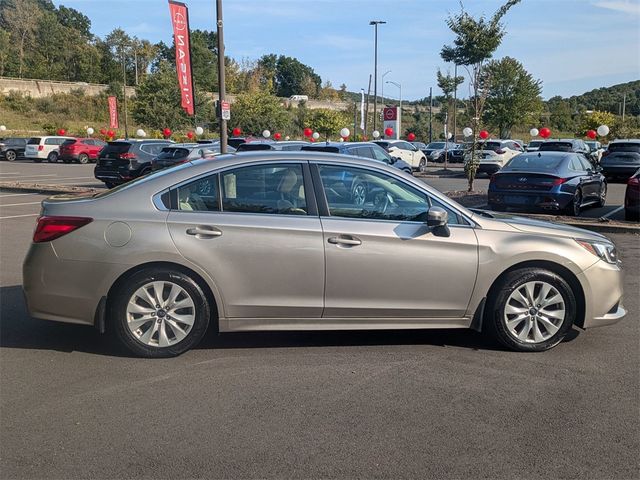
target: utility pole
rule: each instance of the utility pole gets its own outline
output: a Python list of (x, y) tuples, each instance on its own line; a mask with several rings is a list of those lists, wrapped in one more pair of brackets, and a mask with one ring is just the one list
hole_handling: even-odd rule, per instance
[(626, 102), (626, 93), (623, 94), (622, 111), (622, 124), (624, 125), (625, 118)]
[[(368, 118), (369, 104), (369, 98), (371, 87), (371, 80), (372, 78), (370, 74), (369, 79), (369, 83), (366, 97), (365, 116), (364, 122), (365, 128), (364, 132), (365, 138), (367, 135)], [(375, 115), (374, 117), (374, 131), (375, 129)]]
[(138, 65), (137, 54), (137, 50), (134, 45), (134, 54), (135, 72), (135, 84), (137, 87), (139, 82), (138, 73)]
[(454, 95), (453, 118), (453, 142), (456, 143), (457, 127), (457, 64), (454, 64)]
[(433, 139), (432, 128), (432, 116), (433, 102), (432, 91), (432, 87), (430, 87), (430, 92), (429, 99), (430, 97), (429, 103), (430, 101), (429, 112), (429, 143), (432, 143)]
[(373, 130), (376, 130), (377, 114), (377, 74), (378, 40), (378, 24), (386, 24), (386, 21), (377, 20), (373, 20), (368, 24), (374, 26), (375, 33), (374, 50), (374, 101), (373, 124)]
[(124, 119), (125, 135), (125, 139), (128, 139), (128, 127), (127, 104), (126, 80), (126, 68), (125, 55), (123, 50), (122, 60), (123, 68), (123, 101)]
[(356, 141), (357, 129), (357, 103), (358, 102), (354, 101), (354, 114), (353, 133), (353, 141)]
[(218, 111), (220, 126), (220, 150), (221, 154), (227, 153), (227, 121), (222, 118), (222, 104), (225, 100), (226, 93), (225, 78), (225, 67), (224, 60), (225, 56), (224, 51), (223, 26), (223, 21), (222, 0), (216, 0), (217, 28), (218, 71), (219, 77), (219, 94)]

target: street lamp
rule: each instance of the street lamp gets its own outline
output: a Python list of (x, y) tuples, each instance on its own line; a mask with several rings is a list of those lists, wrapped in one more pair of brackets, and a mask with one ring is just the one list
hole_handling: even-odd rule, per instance
[(377, 112), (377, 67), (378, 33), (378, 24), (386, 24), (386, 21), (378, 20), (373, 20), (368, 24), (374, 26), (375, 33), (374, 52), (374, 106), (373, 125), (373, 129), (376, 130)]
[(387, 74), (391, 73), (391, 70), (387, 70), (382, 76), (382, 84), (381, 93), (382, 103), (384, 104), (384, 83), (384, 79)]

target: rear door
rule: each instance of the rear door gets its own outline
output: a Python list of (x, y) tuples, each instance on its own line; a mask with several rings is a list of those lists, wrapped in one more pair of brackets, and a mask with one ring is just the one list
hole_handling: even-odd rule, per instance
[(283, 318), (295, 325), (294, 319), (320, 318), (322, 314), (324, 289), (324, 254), (322, 232), (306, 162), (281, 161), (229, 168), (221, 172), (187, 182), (175, 188), (177, 201), (175, 207), (168, 215), (168, 226), (175, 245), (185, 258), (205, 270), (216, 284), (223, 298), (225, 317), (233, 319)]
[(33, 157), (37, 156), (38, 151), (38, 147), (39, 147), (42, 139), (39, 137), (31, 137), (27, 142), (27, 144), (25, 148), (25, 156), (28, 157)]

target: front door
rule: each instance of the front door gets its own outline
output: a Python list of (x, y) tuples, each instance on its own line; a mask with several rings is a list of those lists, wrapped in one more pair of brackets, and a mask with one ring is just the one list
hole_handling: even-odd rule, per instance
[[(457, 318), (464, 316), (474, 288), (478, 266), (477, 239), (473, 229), (465, 219), (430, 195), (389, 174), (360, 167), (319, 164), (318, 168), (329, 214), (321, 216), (326, 256), (326, 280), (324, 317)], [(448, 210), (450, 236), (440, 236), (425, 224), (425, 213), (432, 206), (441, 206)], [(365, 201), (353, 195), (354, 189), (344, 182), (353, 182), (365, 187)]]
[(171, 211), (168, 217), (168, 226), (177, 249), (188, 260), (198, 265), (208, 273), (221, 293), (226, 318), (320, 318), (322, 313), (324, 288), (324, 254), (320, 221), (313, 202), (307, 202), (307, 192), (313, 191), (305, 183), (303, 163), (262, 163), (258, 165), (238, 167), (189, 182), (177, 188), (177, 209)]

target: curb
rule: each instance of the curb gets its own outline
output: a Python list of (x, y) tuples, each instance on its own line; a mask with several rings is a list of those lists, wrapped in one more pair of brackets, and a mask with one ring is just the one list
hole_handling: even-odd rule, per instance
[(0, 182), (0, 190), (7, 192), (23, 192), (45, 194), (81, 193), (96, 193), (99, 191), (94, 188), (67, 186), (59, 186), (47, 184), (40, 184)]

